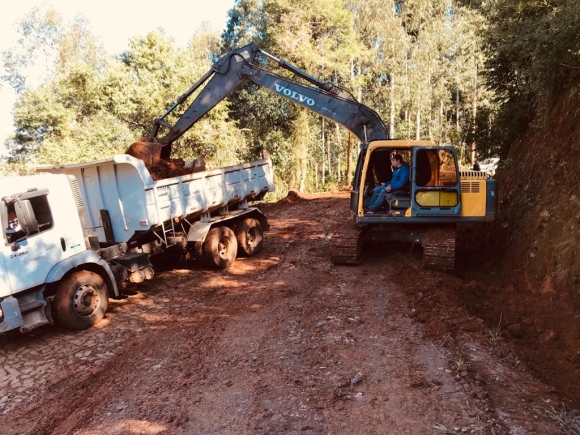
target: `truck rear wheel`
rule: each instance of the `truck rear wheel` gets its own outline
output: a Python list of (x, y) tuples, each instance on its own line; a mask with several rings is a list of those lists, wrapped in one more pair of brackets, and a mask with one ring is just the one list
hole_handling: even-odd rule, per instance
[(63, 326), (69, 329), (80, 330), (88, 328), (95, 325), (102, 320), (107, 309), (108, 305), (108, 291), (105, 283), (101, 276), (93, 272), (87, 271), (81, 271), (72, 274), (65, 278), (58, 286), (53, 304), (53, 313), (56, 320)]
[(252, 218), (247, 218), (242, 221), (236, 226), (235, 233), (238, 245), (238, 253), (242, 256), (251, 256), (261, 252), (263, 245), (263, 230), (259, 220)]
[(202, 247), (202, 256), (204, 265), (223, 269), (228, 267), (232, 264), (236, 257), (238, 246), (234, 232), (229, 227), (223, 226), (219, 226), (211, 229), (207, 235)]

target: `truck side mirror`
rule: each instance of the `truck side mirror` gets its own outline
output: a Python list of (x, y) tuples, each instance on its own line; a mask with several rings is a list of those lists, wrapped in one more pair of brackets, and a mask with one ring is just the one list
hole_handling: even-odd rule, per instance
[(14, 202), (14, 207), (18, 222), (23, 231), (25, 231), (29, 236), (29, 234), (38, 230), (38, 225), (33, 208), (29, 200), (22, 200)]

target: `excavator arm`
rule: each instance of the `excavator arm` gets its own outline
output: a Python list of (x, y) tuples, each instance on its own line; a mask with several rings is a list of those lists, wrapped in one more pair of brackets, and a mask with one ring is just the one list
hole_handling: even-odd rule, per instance
[[(159, 153), (162, 159), (169, 159), (171, 152), (171, 145), (196, 123), (202, 117), (246, 81), (251, 82), (310, 110), (347, 128), (362, 142), (389, 138), (387, 129), (376, 112), (355, 100), (349, 93), (331, 84), (325, 83), (313, 77), (282, 59), (277, 58), (261, 49), (254, 42), (232, 51), (220, 58), (203, 77), (199, 80), (185, 93), (161, 116), (155, 120), (150, 140), (156, 144), (150, 148), (150, 152)], [(283, 68), (313, 85), (309, 86), (282, 77), (262, 68), (266, 64), (258, 55), (268, 58)], [(203, 87), (174, 125), (169, 124), (165, 120), (168, 115), (183, 104), (197, 89)], [(158, 137), (161, 126), (169, 130), (165, 136)]]

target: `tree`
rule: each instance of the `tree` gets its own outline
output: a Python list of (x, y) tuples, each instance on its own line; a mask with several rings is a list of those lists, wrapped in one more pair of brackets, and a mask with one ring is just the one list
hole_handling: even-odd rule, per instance
[(554, 98), (578, 79), (580, 68), (580, 26), (577, 19), (580, 14), (580, 3), (561, 0), (538, 2), (533, 2), (518, 0), (499, 0), (488, 9), (484, 9), (490, 24), (486, 36), (487, 68), (489, 72), (489, 84), (495, 92), (498, 106), (494, 119), (495, 141), (500, 150), (501, 156), (505, 158), (512, 144), (516, 143), (519, 135), (533, 119), (536, 113), (550, 113), (545, 108), (550, 107)]
[[(67, 164), (106, 158), (125, 151), (132, 142), (149, 133), (155, 118), (163, 113), (199, 76), (207, 71), (216, 57), (219, 44), (219, 36), (202, 28), (194, 34), (187, 48), (177, 48), (172, 40), (159, 31), (152, 32), (145, 36), (131, 39), (128, 50), (115, 57), (107, 59), (89, 31), (89, 22), (79, 17), (68, 26), (51, 14), (46, 16), (36, 11), (22, 23), (23, 33), (36, 42), (38, 52), (42, 51), (44, 43), (49, 44), (45, 51), (51, 53), (47, 69), (49, 72), (35, 88), (25, 82), (24, 70), (34, 59), (19, 54), (20, 64), (12, 63), (13, 68), (4, 80), (23, 84), (15, 109), (16, 134), (9, 142), (10, 159), (21, 161), (35, 160), (40, 163)], [(209, 167), (237, 163), (245, 159), (248, 153), (247, 138), (228, 117), (227, 104), (223, 103), (181, 137), (174, 148), (176, 157), (191, 158), (206, 157)], [(174, 122), (179, 114), (168, 116), (168, 121)], [(5, 59), (17, 59), (15, 55)]]
[[(51, 64), (50, 60), (54, 58), (56, 49), (62, 36), (62, 18), (54, 8), (43, 9), (35, 7), (19, 22), (18, 32), (21, 36), (16, 46), (2, 53), (2, 64), (5, 72), (0, 76), (1, 82), (6, 82), (19, 93), (25, 90), (30, 71), (40, 60), (49, 65)], [(44, 68), (46, 78), (54, 73), (54, 68)]]
[[(239, 0), (230, 13), (229, 30), (223, 34), (224, 44), (229, 49), (236, 48), (253, 38), (261, 48), (274, 53), (282, 54), (284, 58), (297, 66), (322, 79), (349, 88), (353, 85), (351, 70), (352, 59), (358, 47), (351, 23), (352, 16), (341, 0), (307, 2), (303, 0), (291, 2), (287, 0), (266, 0), (259, 2), (251, 0)], [(284, 140), (292, 142), (297, 139), (292, 128), (298, 116), (308, 119), (311, 131), (319, 131), (320, 118), (313, 113), (300, 114), (296, 106), (273, 95), (267, 94), (253, 86), (247, 86), (229, 98), (232, 103), (230, 113), (232, 117), (239, 121), (239, 126), (252, 131), (255, 145), (268, 147), (265, 138), (271, 137), (269, 130), (274, 129), (279, 131)], [(332, 148), (332, 155), (319, 155), (319, 138), (309, 145), (308, 152), (301, 155), (310, 159), (314, 156), (319, 157), (317, 168), (323, 168), (323, 161), (334, 162), (339, 154), (336, 148)], [(343, 141), (338, 147), (347, 147), (346, 134)], [(281, 168), (281, 173), (290, 173), (289, 168)], [(283, 75), (288, 75), (287, 70), (276, 71)], [(327, 123), (325, 128), (332, 129), (336, 127)], [(291, 76), (291, 80), (299, 80), (295, 76)], [(295, 143), (297, 149), (303, 145)], [(336, 165), (332, 163), (326, 169)], [(299, 124), (304, 125), (302, 120)]]
[[(86, 128), (86, 119), (100, 112), (103, 108), (103, 104), (100, 73), (105, 65), (104, 52), (90, 32), (87, 21), (78, 16), (68, 27), (63, 23), (61, 17), (52, 9), (33, 9), (20, 24), (19, 31), (23, 35), (18, 46), (3, 54), (4, 65), (7, 72), (3, 79), (14, 87), (18, 94), (18, 99), (15, 106), (14, 118), (17, 128), (16, 135), (9, 140), (11, 151), (17, 150), (21, 160), (29, 160), (33, 154), (48, 161), (66, 163), (72, 160), (82, 145), (77, 142), (64, 147), (57, 153), (49, 146), (45, 151), (43, 145), (69, 143), (72, 138), (79, 139), (87, 130), (78, 131), (81, 127)], [(42, 64), (45, 73), (36, 78), (37, 83), (29, 83), (28, 77), (31, 67)], [(63, 160), (57, 160), (57, 156), (61, 156)]]
[[(499, 115), (482, 79), (486, 59), (482, 46), (482, 32), (485, 28), (484, 11), (468, 9), (449, 0), (392, 0), (237, 0), (230, 12), (227, 26), (221, 38), (203, 28), (196, 32), (186, 48), (179, 47), (160, 30), (131, 40), (128, 49), (119, 56), (106, 58), (90, 34), (87, 21), (79, 17), (70, 25), (63, 24), (56, 16), (37, 14), (22, 28), (35, 29), (37, 52), (50, 53), (51, 66), (39, 87), (24, 85), (17, 104), (16, 117), (19, 132), (10, 142), (14, 155), (49, 160), (102, 158), (124, 150), (134, 141), (149, 134), (155, 118), (161, 115), (227, 51), (253, 41), (265, 50), (285, 59), (312, 75), (342, 88), (356, 99), (380, 112), (389, 125), (392, 137), (428, 138), (458, 146), (466, 141), (491, 142), (491, 121)], [(262, 150), (272, 151), (279, 185), (301, 190), (347, 182), (354, 155), (352, 138), (337, 125), (251, 84), (246, 84), (218, 105), (175, 142), (174, 155), (187, 159), (204, 156), (209, 166), (233, 163), (258, 156)], [(5, 56), (5, 64), (11, 67), (3, 79), (18, 84), (28, 57)], [(302, 80), (263, 57), (264, 66), (293, 80)], [(172, 125), (188, 106), (188, 101), (163, 119)], [(486, 141), (477, 138), (485, 133)]]

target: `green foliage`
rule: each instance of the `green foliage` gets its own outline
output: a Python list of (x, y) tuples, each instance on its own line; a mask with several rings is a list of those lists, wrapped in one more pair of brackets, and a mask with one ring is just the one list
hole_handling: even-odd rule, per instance
[[(148, 134), (155, 118), (164, 112), (197, 78), (208, 70), (219, 46), (219, 36), (202, 30), (194, 34), (187, 48), (181, 50), (161, 32), (153, 32), (143, 37), (132, 38), (127, 51), (105, 62), (82, 20), (76, 20), (70, 28), (57, 28), (55, 34), (61, 35), (51, 41), (55, 64), (54, 73), (37, 88), (27, 88), (22, 91), (16, 105), (14, 118), (17, 129), (15, 136), (6, 143), (7, 162), (27, 162), (64, 164), (108, 158), (117, 153), (123, 153), (134, 141)], [(247, 137), (228, 117), (227, 103), (222, 103), (176, 142), (174, 156), (186, 159), (205, 157), (210, 167), (239, 163), (249, 155)], [(169, 116), (168, 122), (176, 122), (177, 116)]]
[(118, 153), (124, 153), (129, 144), (134, 141), (134, 133), (124, 124), (105, 111), (101, 111), (88, 118), (70, 124), (70, 133), (63, 137), (51, 136), (44, 140), (35, 157), (39, 163), (54, 164), (68, 164), (91, 161), (109, 158)]
[[(338, 84), (380, 113), (396, 138), (431, 139), (459, 147), (476, 142), (479, 156), (506, 154), (519, 129), (530, 119), (536, 102), (555, 88), (564, 86), (578, 72), (579, 30), (573, 17), (580, 15), (577, 2), (552, 1), (548, 4), (519, 0), (499, 0), (495, 3), (443, 0), (410, 0), (405, 2), (370, 0), (237, 0), (229, 14), (229, 20), (221, 38), (203, 28), (193, 34), (188, 47), (179, 47), (160, 30), (131, 39), (128, 50), (108, 59), (81, 17), (66, 25), (54, 10), (35, 10), (21, 23), (22, 44), (2, 56), (5, 69), (3, 80), (21, 91), (15, 111), (16, 133), (7, 145), (9, 161), (67, 162), (106, 157), (115, 152), (123, 152), (132, 142), (150, 133), (154, 119), (162, 114), (227, 51), (251, 41), (275, 55), (285, 59), (322, 80)], [(330, 122), (321, 123), (320, 117), (253, 85), (243, 86), (202, 118), (173, 145), (174, 156), (189, 159), (203, 156), (214, 167), (258, 157), (263, 149), (271, 152), (277, 168), (277, 175), (289, 188), (310, 190), (347, 183), (347, 161), (348, 133)], [(40, 55), (54, 61), (40, 85), (33, 87), (26, 83), (26, 71)], [(172, 125), (188, 106), (188, 102), (164, 119)]]
[(548, 2), (535, 2), (519, 0), (501, 0), (491, 14), (493, 19), (488, 36), (491, 50), (490, 65), (494, 67), (492, 77), (498, 90), (509, 95), (527, 93), (532, 99), (546, 97), (551, 93), (565, 86), (570, 78), (577, 75), (577, 69), (580, 65), (580, 26), (578, 22), (580, 3), (560, 0)]
[(536, 114), (553, 103), (552, 99), (577, 79), (580, 66), (580, 25), (577, 18), (580, 14), (580, 3), (560, 0), (545, 2), (538, 2), (523, 0), (500, 0), (482, 11), (487, 15), (490, 25), (485, 35), (486, 41), (488, 84), (495, 92), (495, 109), (490, 137), (493, 143), (484, 147), (486, 154), (498, 153), (505, 158), (511, 148)]

